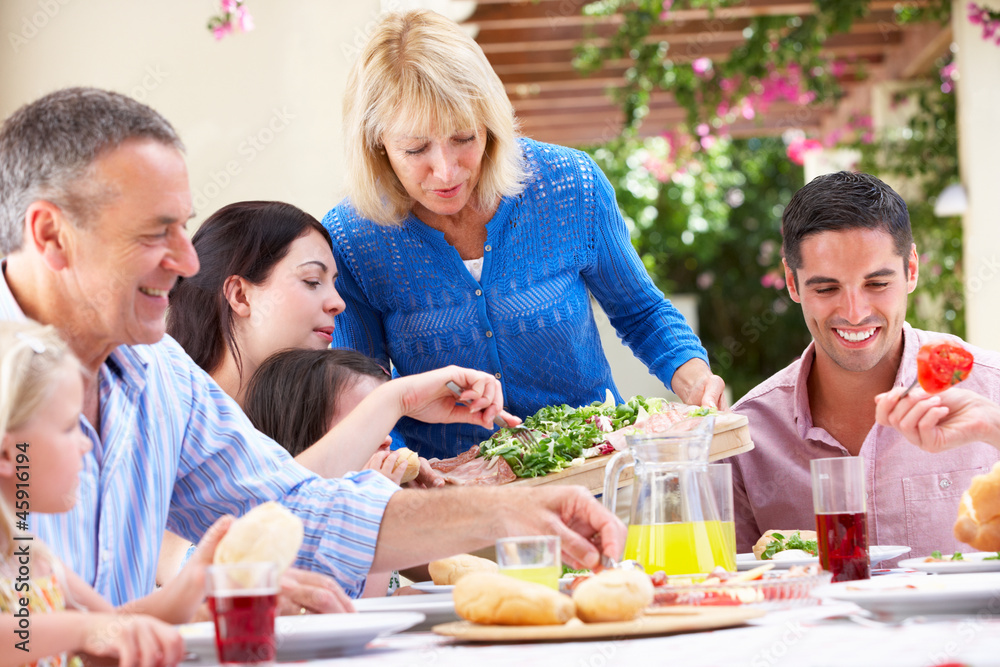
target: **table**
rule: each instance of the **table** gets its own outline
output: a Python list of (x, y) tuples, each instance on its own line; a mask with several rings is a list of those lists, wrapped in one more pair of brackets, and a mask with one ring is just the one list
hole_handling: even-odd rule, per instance
[(873, 666), (886, 667), (932, 667), (955, 662), (979, 667), (1000, 666), (1000, 615), (951, 619), (867, 627), (843, 617), (861, 610), (851, 603), (825, 603), (821, 605), (771, 613), (742, 627), (664, 637), (582, 642), (488, 645), (454, 644), (451, 639), (424, 632), (404, 633), (375, 640), (359, 655), (296, 664), (312, 667), (338, 667), (388, 665), (410, 666), (501, 667), (528, 665), (591, 667), (654, 665), (741, 667)]

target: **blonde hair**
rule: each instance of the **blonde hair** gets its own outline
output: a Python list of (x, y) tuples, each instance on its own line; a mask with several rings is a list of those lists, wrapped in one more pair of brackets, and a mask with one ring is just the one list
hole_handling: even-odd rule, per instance
[(360, 215), (379, 224), (401, 224), (415, 203), (396, 176), (384, 151), (383, 138), (390, 131), (403, 129), (429, 135), (436, 132), (448, 135), (471, 129), (486, 128), (486, 147), (473, 205), (482, 210), (489, 211), (500, 197), (520, 194), (527, 176), (521, 150), (517, 143), (517, 126), (513, 108), (499, 79), (477, 43), (454, 22), (428, 9), (388, 14), (379, 23), (349, 73), (343, 111), (348, 197)]
[[(79, 362), (53, 327), (28, 320), (24, 321), (0, 321), (0, 403), (0, 437), (27, 424), (43, 402), (50, 398), (55, 383), (68, 364), (81, 369)], [(6, 538), (7, 557), (12, 552), (14, 531), (13, 514), (7, 502), (0, 495), (0, 537)]]

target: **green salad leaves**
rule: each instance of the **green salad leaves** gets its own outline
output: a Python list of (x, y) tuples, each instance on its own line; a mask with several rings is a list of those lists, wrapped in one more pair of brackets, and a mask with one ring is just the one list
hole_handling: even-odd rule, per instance
[(814, 556), (818, 555), (818, 545), (816, 540), (803, 540), (799, 531), (786, 538), (782, 533), (771, 533), (772, 540), (765, 549), (761, 555), (761, 560), (770, 560), (777, 552), (796, 549), (799, 549), (807, 552)]
[(480, 456), (487, 458), (502, 456), (518, 477), (536, 477), (567, 468), (589, 457), (610, 453), (613, 449), (607, 442), (607, 434), (633, 424), (643, 413), (650, 414), (663, 410), (669, 404), (665, 399), (636, 396), (625, 403), (616, 405), (613, 400), (573, 408), (565, 404), (545, 407), (523, 421), (523, 426), (539, 432), (540, 441), (532, 445), (518, 439), (510, 429), (500, 429), (489, 439), (480, 444)]

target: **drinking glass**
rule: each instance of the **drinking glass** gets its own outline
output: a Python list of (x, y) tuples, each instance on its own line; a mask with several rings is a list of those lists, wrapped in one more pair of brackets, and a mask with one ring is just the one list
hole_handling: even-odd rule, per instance
[(496, 555), (500, 573), (530, 582), (542, 584), (558, 591), (561, 572), (561, 545), (559, 536), (524, 536), (498, 539), (496, 543)]
[(209, 567), (207, 576), (208, 600), (215, 626), (218, 658), (221, 665), (253, 665), (262, 667), (274, 665), (276, 648), (275, 631), (275, 620), (279, 588), (277, 563), (269, 562), (216, 565)]
[(868, 545), (864, 458), (848, 457), (817, 459), (811, 461), (812, 486), (820, 564), (824, 569), (833, 572), (833, 582), (870, 579), (870, 565)]

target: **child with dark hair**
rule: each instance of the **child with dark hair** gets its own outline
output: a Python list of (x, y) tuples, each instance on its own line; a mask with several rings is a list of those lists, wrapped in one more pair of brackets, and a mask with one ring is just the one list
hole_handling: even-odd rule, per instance
[[(261, 431), (286, 448), (295, 457), (335, 425), (374, 389), (390, 379), (390, 373), (374, 360), (352, 349), (329, 349), (315, 350), (287, 349), (274, 354), (261, 364), (248, 383), (244, 397), (244, 409), (253, 424)], [(399, 484), (407, 466), (389, 446), (392, 438), (387, 437), (383, 444), (368, 461), (367, 468), (376, 470)], [(388, 576), (370, 575), (364, 596), (382, 595), (384, 590), (393, 591), (400, 585), (396, 572)], [(435, 485), (444, 485), (439, 476)], [(421, 466), (427, 466), (426, 460), (421, 459)]]

